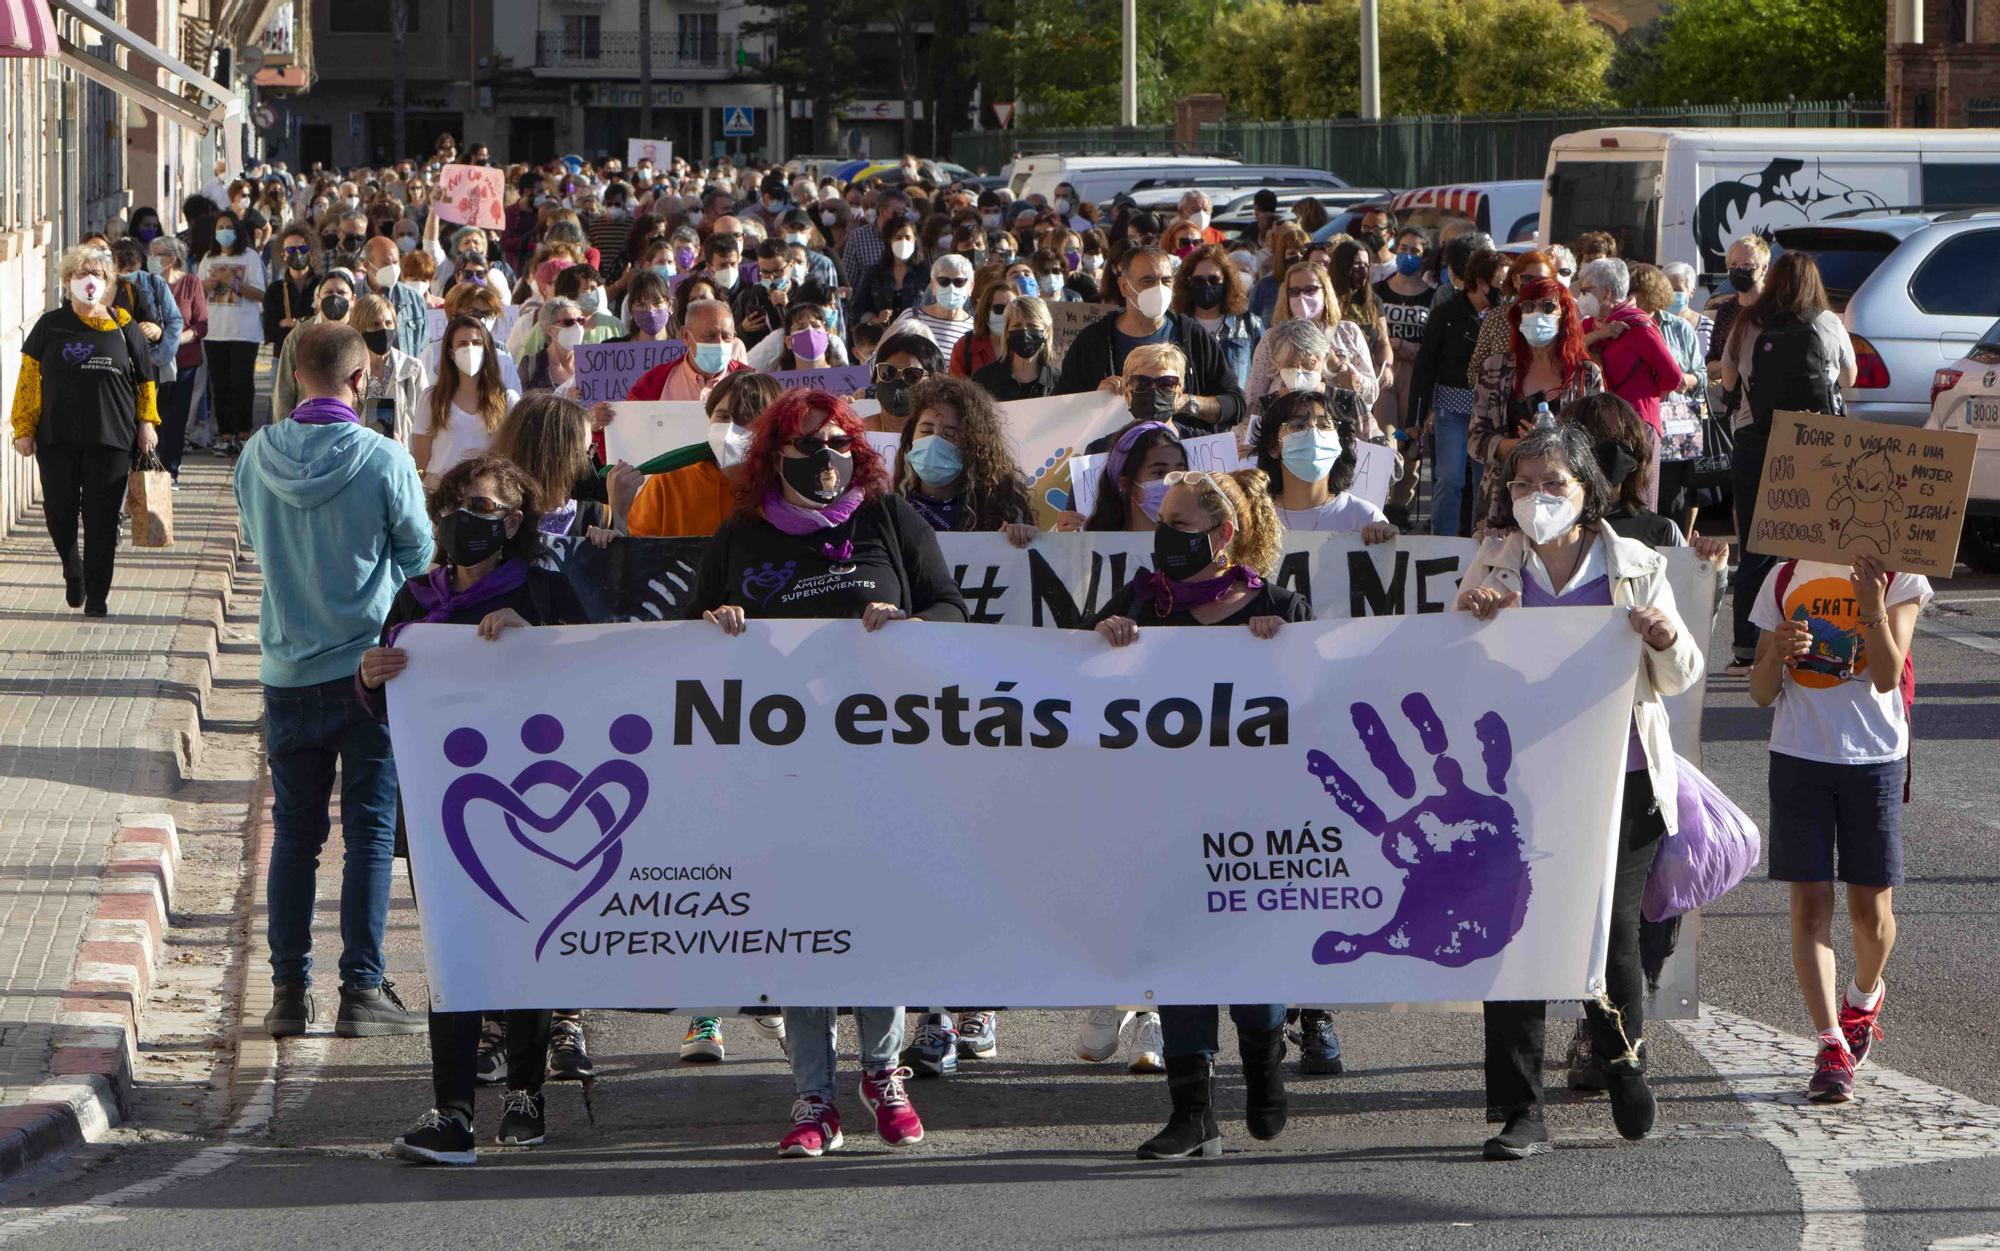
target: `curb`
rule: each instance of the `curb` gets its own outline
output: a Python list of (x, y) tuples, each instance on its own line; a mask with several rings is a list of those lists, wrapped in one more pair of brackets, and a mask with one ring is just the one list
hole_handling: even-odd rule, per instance
[(180, 623), (176, 627), (168, 655), (168, 673), (138, 746), (148, 759), (164, 762), (164, 793), (170, 793), (191, 778), (199, 766), (202, 746), (202, 721), (211, 690), (227, 616), (234, 603), (237, 573), (244, 551), (239, 527), (231, 524), (223, 535), (205, 540)]
[(49, 1064), (51, 1076), (33, 1089), (23, 1104), (0, 1111), (0, 1180), (53, 1156), (96, 1139), (124, 1120), (141, 1024), (156, 964), (171, 922), (173, 891), (181, 853), (176, 826), (169, 814), (125, 814), (108, 853), (93, 919), (87, 923), (69, 984), (57, 1014), (56, 1040)]

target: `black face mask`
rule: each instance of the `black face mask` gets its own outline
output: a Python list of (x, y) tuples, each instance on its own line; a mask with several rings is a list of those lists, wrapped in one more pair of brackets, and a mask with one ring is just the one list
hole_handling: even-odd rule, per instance
[(1755, 270), (1746, 266), (1728, 269), (1728, 279), (1731, 287), (1739, 293), (1747, 293), (1755, 287)]
[(304, 271), (310, 268), (311, 260), (309, 255), (291, 255), (287, 257), (288, 268), (294, 271)]
[(361, 332), (363, 339), (370, 352), (379, 356), (387, 353), (391, 345), (391, 332), (385, 328)]
[[(818, 452), (806, 457), (781, 457), (780, 468), (785, 482), (802, 497), (822, 503), (832, 502), (845, 492), (850, 482), (853, 468), (852, 454), (838, 454), (823, 446)], [(831, 490), (824, 488), (821, 479), (829, 465), (834, 471), (837, 481)]]
[(973, 249), (959, 253), (964, 257), (976, 268), (984, 264), (987, 253), (982, 249)]
[(1379, 233), (1372, 232), (1362, 236), (1362, 242), (1371, 254), (1378, 253), (1387, 246), (1388, 241), (1386, 237)]
[(875, 388), (875, 396), (879, 402), (883, 411), (893, 416), (906, 417), (911, 413), (911, 398), (909, 384), (897, 381), (876, 383)]
[(1018, 328), (1008, 332), (1007, 341), (1010, 353), (1023, 358), (1033, 358), (1042, 352), (1047, 342), (1046, 336), (1037, 330)]
[(331, 293), (319, 302), (319, 311), (324, 319), (331, 322), (343, 321), (350, 310), (350, 302), (346, 297)]
[(1175, 400), (1172, 394), (1156, 389), (1132, 391), (1128, 395), (1128, 410), (1135, 421), (1148, 421), (1171, 423), (1173, 419)]
[(501, 550), (506, 541), (506, 517), (486, 518), (462, 509), (446, 515), (438, 524), (438, 542), (450, 565), (462, 568), (476, 565)]
[(1195, 306), (1202, 309), (1213, 309), (1221, 306), (1224, 298), (1225, 283), (1219, 278), (1202, 279), (1198, 278), (1192, 280), (1189, 287)]
[(1174, 581), (1185, 581), (1211, 564), (1214, 559), (1212, 531), (1189, 534), (1162, 521), (1156, 525), (1154, 545), (1154, 569)]
[(1638, 462), (1623, 446), (1611, 439), (1595, 444), (1594, 451), (1595, 457), (1610, 487), (1615, 491), (1638, 470)]

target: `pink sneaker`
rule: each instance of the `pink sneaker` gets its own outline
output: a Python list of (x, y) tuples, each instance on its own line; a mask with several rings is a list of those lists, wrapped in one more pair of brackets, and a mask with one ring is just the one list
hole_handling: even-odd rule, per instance
[(793, 1127), (781, 1141), (777, 1150), (781, 1156), (815, 1158), (842, 1147), (844, 1142), (837, 1107), (816, 1096), (808, 1095), (797, 1098), (792, 1109)]
[(859, 1089), (860, 1096), (867, 1108), (874, 1114), (878, 1133), (884, 1142), (892, 1146), (910, 1145), (921, 1141), (924, 1135), (923, 1125), (905, 1093), (904, 1081), (912, 1075), (909, 1068), (889, 1068), (863, 1076)]

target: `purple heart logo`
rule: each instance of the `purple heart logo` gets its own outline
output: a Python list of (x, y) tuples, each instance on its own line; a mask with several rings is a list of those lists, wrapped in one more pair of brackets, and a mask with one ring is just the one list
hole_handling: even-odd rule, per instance
[[(644, 770), (634, 760), (605, 759), (585, 775), (562, 761), (544, 758), (527, 766), (509, 784), (484, 772), (465, 772), (446, 789), (441, 812), (447, 844), (466, 875), (492, 900), (517, 919), (528, 920), (494, 880), (474, 843), (466, 819), (470, 806), (483, 801), (499, 808), (514, 842), (539, 857), (577, 873), (596, 866), (588, 883), (553, 916), (537, 940), (536, 959), (561, 923), (608, 882), (622, 863), (621, 838), (646, 804), (650, 787)], [(460, 769), (474, 769), (486, 759), (487, 744), (483, 733), (463, 726), (447, 735), (443, 747), (447, 760)], [(521, 740), (527, 750), (546, 757), (563, 746), (564, 726), (553, 716), (538, 713), (522, 723)], [(608, 734), (612, 747), (625, 756), (637, 755), (652, 744), (652, 727), (643, 717), (631, 713), (615, 719)], [(581, 855), (571, 856), (539, 839), (559, 832), (580, 810), (586, 812), (597, 825), (597, 838)], [(555, 811), (544, 814), (528, 801), (527, 793), (538, 787), (554, 787), (562, 797)], [(624, 792), (624, 809), (619, 812), (604, 792), (609, 787)]]
[(80, 364), (90, 358), (94, 351), (93, 345), (87, 341), (79, 339), (73, 339), (63, 345), (62, 354), (64, 360), (72, 364)]
[(796, 562), (788, 561), (781, 566), (769, 561), (757, 568), (746, 570), (741, 580), (741, 593), (745, 599), (762, 605), (790, 584), (796, 575)]

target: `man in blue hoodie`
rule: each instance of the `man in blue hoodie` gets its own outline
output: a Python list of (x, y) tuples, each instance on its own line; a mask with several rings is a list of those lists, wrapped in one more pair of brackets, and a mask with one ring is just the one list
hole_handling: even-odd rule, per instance
[(328, 322), (298, 330), (294, 369), (300, 401), (288, 417), (257, 431), (244, 449), (233, 480), (244, 533), (258, 553), (264, 579), (260, 625), (267, 742), (274, 794), (274, 840), (268, 874), (268, 936), (276, 997), (265, 1024), (272, 1037), (303, 1034), (316, 1016), (310, 989), (312, 921), (319, 856), (330, 832), (330, 802), (337, 763), (342, 779), (341, 991), (335, 1034), (346, 1037), (424, 1032), (425, 1018), (406, 1009), (384, 976), (383, 937), (388, 908), (399, 789), (388, 733), (356, 698), (355, 679), (362, 653), (375, 644), (389, 605), (403, 582), (428, 570), (433, 540), (419, 475), (407, 450), (362, 425), (356, 412), (369, 370), (369, 352), (360, 334), (345, 324)]

